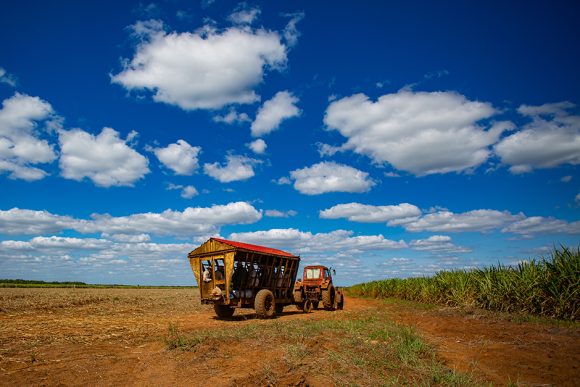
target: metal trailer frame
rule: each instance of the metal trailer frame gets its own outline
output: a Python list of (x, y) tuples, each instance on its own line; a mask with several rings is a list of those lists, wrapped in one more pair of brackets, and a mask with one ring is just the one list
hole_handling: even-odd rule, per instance
[[(283, 307), (295, 303), (293, 295), (294, 286), (301, 257), (279, 250), (217, 238), (211, 238), (188, 255), (189, 261), (200, 290), (201, 302), (205, 304), (212, 304), (216, 307), (222, 306), (228, 308), (255, 308), (256, 296), (260, 290), (266, 289), (272, 292), (277, 311), (281, 311)], [(204, 281), (204, 270), (206, 272)]]

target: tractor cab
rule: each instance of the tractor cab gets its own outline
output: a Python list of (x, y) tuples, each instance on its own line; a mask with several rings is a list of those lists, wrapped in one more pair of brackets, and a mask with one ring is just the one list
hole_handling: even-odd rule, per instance
[(333, 272), (335, 271), (325, 266), (319, 265), (314, 266), (307, 266), (304, 268), (303, 283), (307, 286), (320, 286), (324, 284), (328, 284), (332, 283), (331, 271)]

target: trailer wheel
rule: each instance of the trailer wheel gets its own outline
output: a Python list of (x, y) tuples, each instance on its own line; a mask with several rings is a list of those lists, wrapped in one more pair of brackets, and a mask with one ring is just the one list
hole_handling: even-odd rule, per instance
[(316, 301), (312, 302), (312, 309), (317, 310), (319, 306), (319, 301)]
[(273, 293), (269, 290), (265, 289), (261, 289), (257, 294), (255, 298), (255, 303), (254, 307), (257, 315), (260, 318), (270, 318), (274, 317), (275, 313), (275, 301)]
[(214, 305), (214, 310), (216, 314), (219, 318), (228, 318), (232, 317), (235, 311), (235, 308), (230, 307), (226, 305)]
[(330, 285), (327, 290), (322, 291), (322, 300), (325, 310), (333, 310), (334, 306), (335, 296), (335, 290), (333, 285)]
[(283, 313), (284, 305), (282, 304), (276, 304), (275, 307), (275, 311), (277, 315), (278, 315)]
[(303, 311), (304, 313), (308, 313), (311, 312), (312, 308), (312, 304), (311, 300), (306, 300), (303, 305)]

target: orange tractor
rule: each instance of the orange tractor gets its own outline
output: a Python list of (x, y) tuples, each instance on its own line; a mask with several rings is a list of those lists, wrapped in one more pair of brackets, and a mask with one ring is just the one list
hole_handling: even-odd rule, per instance
[(294, 301), (298, 309), (307, 312), (313, 309), (318, 309), (321, 302), (325, 310), (342, 310), (344, 306), (344, 298), (343, 293), (339, 288), (334, 286), (331, 271), (334, 275), (336, 270), (320, 265), (314, 266), (305, 266), (303, 278), (296, 281), (294, 287)]

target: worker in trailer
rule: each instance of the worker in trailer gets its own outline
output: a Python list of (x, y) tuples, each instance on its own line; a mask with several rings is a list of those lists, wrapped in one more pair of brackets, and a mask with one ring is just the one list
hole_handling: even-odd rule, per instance
[(222, 266), (218, 263), (217, 262), (216, 270), (215, 274), (216, 280), (223, 280), (224, 278), (224, 271), (223, 266)]
[(204, 265), (205, 268), (203, 272), (203, 281), (207, 283), (207, 282), (211, 282), (212, 278), (211, 273), (209, 270), (209, 265), (206, 266)]

